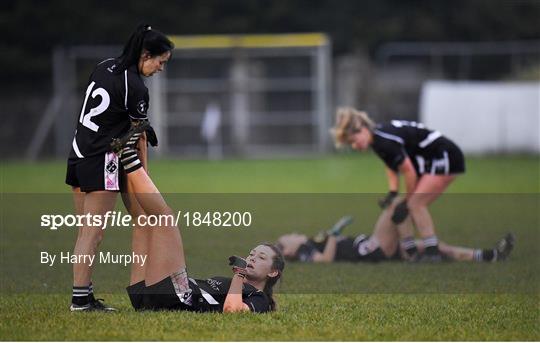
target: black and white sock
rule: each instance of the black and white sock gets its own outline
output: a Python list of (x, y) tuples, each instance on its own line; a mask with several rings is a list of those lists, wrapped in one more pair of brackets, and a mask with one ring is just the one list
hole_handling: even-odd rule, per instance
[(90, 282), (89, 289), (89, 293), (88, 295), (89, 301), (93, 301), (95, 300), (94, 295), (94, 289), (93, 284), (94, 283)]
[(179, 298), (181, 302), (188, 305), (192, 306), (192, 291), (189, 285), (189, 280), (186, 268), (184, 267), (177, 272), (173, 273), (170, 277), (172, 283), (176, 294)]
[(120, 161), (126, 173), (128, 174), (137, 170), (142, 167), (142, 164), (138, 156), (138, 153), (136, 149), (132, 147), (125, 147), (121, 152)]
[(428, 237), (423, 240), (424, 244), (425, 250), (426, 255), (437, 255), (439, 254), (438, 243), (438, 239), (436, 235), (433, 236), (429, 237)]
[(473, 253), (473, 260), (479, 262), (492, 262), (496, 261), (497, 257), (497, 251), (494, 249), (483, 249), (485, 250), (480, 249), (476, 249)]
[(401, 244), (402, 248), (406, 251), (409, 256), (414, 256), (417, 252), (417, 248), (414, 237), (410, 236), (412, 237), (407, 237), (401, 240)]
[(90, 286), (73, 286), (72, 293), (72, 303), (76, 305), (82, 306), (88, 304), (89, 302)]

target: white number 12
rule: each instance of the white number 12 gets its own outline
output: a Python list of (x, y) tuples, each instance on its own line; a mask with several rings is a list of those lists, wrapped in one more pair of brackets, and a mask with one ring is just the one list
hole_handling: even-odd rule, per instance
[[(86, 127), (95, 132), (99, 131), (99, 126), (94, 123), (91, 118), (100, 114), (107, 110), (110, 103), (110, 96), (104, 88), (98, 88), (93, 91), (92, 90), (95, 85), (95, 81), (92, 81), (86, 90), (86, 94), (85, 98), (80, 115), (79, 121)], [(91, 92), (92, 92), (91, 97), (95, 99), (97, 95), (101, 97), (101, 101), (99, 105), (95, 107), (90, 109), (88, 113), (84, 114), (88, 98)]]

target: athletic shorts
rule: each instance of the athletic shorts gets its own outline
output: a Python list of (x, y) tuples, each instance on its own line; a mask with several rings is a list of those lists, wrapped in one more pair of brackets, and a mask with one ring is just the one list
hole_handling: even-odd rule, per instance
[[(149, 310), (155, 311), (164, 310), (175, 310), (196, 311), (198, 303), (189, 305), (186, 303), (189, 303), (196, 298), (193, 294), (193, 298), (185, 299), (183, 303), (176, 293), (175, 289), (170, 277), (168, 277), (155, 284), (147, 287), (146, 288), (144, 280), (139, 282), (126, 288), (131, 304), (136, 311)], [(190, 280), (190, 288), (194, 289), (192, 282)]]
[(355, 254), (356, 260), (360, 262), (369, 262), (374, 263), (382, 261), (387, 259), (380, 247), (379, 241), (373, 236), (359, 235), (354, 240), (352, 243)]
[(66, 177), (66, 184), (75, 187), (80, 187), (82, 192), (103, 191), (103, 190), (120, 192), (124, 189), (125, 181), (125, 174), (116, 154), (110, 152), (89, 157), (82, 158), (68, 159)]
[(374, 263), (390, 259), (393, 257), (387, 258), (380, 247), (378, 240), (375, 237), (362, 234), (355, 238), (351, 237), (344, 237), (338, 240), (335, 258), (335, 262), (365, 262)]
[(427, 174), (438, 175), (443, 175), (460, 174), (465, 172), (465, 158), (460, 148), (450, 140), (444, 137), (440, 137), (437, 141), (433, 143), (433, 147), (427, 153), (422, 156), (418, 155), (413, 159), (413, 163), (419, 175)]

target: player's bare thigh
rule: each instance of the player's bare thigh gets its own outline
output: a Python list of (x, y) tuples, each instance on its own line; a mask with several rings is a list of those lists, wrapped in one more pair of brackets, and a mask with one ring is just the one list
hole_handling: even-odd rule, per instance
[(80, 187), (72, 187), (73, 198), (75, 210), (77, 215), (82, 215), (84, 210), (84, 197), (85, 193), (81, 192)]
[(415, 190), (415, 194), (411, 196), (408, 202), (409, 207), (423, 206), (427, 206), (437, 199), (455, 179), (457, 177), (454, 175), (436, 175), (426, 174), (421, 177), (417, 185)]
[(395, 252), (398, 247), (399, 239), (398, 233), (396, 228), (394, 224), (392, 223), (391, 218), (393, 212), (396, 204), (400, 202), (402, 198), (398, 198), (393, 201), (391, 205), (386, 208), (380, 215), (377, 221), (372, 235), (378, 240), (381, 249), (386, 256), (392, 256)]

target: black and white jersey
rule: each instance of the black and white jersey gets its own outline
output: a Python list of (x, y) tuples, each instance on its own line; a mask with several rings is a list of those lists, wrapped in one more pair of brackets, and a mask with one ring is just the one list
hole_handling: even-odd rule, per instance
[(426, 171), (426, 161), (431, 161), (437, 153), (437, 145), (449, 141), (438, 131), (430, 130), (420, 123), (409, 121), (394, 120), (388, 123), (378, 124), (373, 131), (373, 141), (371, 146), (375, 153), (383, 160), (387, 167), (397, 172), (399, 167), (408, 156), (410, 158), (416, 170), (417, 174), (424, 174)]
[[(225, 277), (214, 277), (206, 279), (189, 279), (189, 284), (192, 291), (192, 299), (190, 299), (191, 305), (196, 311), (205, 312), (222, 312), (224, 303), (231, 284), (232, 279)], [(270, 302), (265, 293), (257, 289), (249, 284), (243, 283), (242, 296), (243, 301), (249, 308), (253, 312), (266, 312), (270, 311)]]
[(116, 71), (117, 61), (111, 58), (99, 63), (90, 76), (78, 120), (69, 159), (79, 159), (104, 153), (109, 150), (109, 145), (113, 138), (119, 137), (129, 130), (130, 119), (137, 120), (147, 119), (147, 112), (149, 104), (148, 90), (139, 74), (137, 66), (133, 65), (126, 70)]

